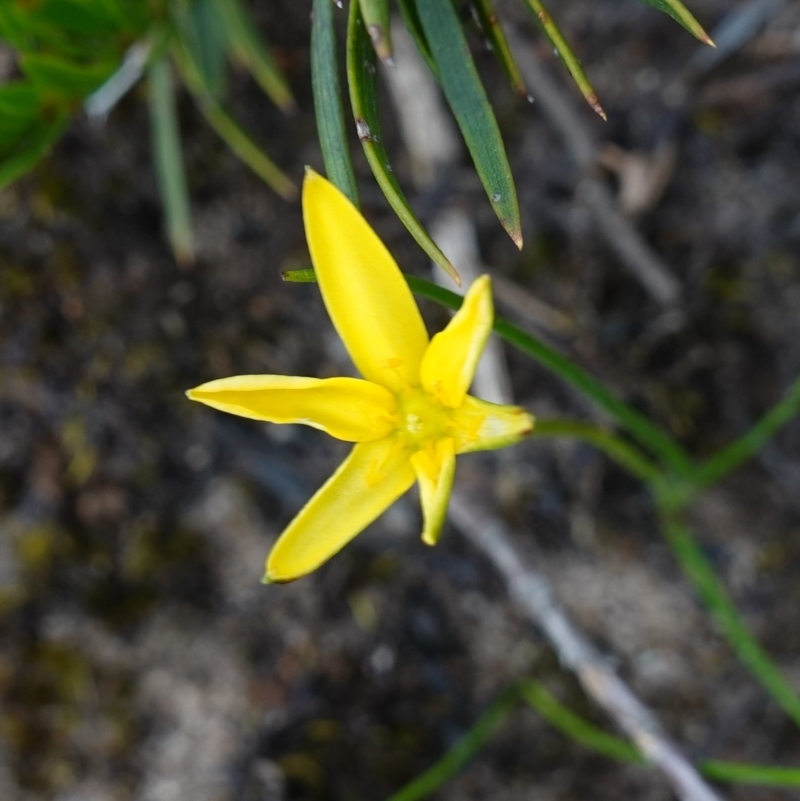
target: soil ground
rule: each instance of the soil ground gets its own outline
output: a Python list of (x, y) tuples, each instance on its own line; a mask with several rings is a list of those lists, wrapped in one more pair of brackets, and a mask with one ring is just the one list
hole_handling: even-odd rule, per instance
[[(443, 754), (498, 694), (520, 677), (535, 676), (575, 710), (611, 728), (516, 610), (489, 564), (449, 529), (435, 550), (420, 544), (417, 499), (408, 497), (318, 573), (291, 586), (260, 585), (263, 558), (282, 527), (342, 458), (345, 448), (313, 429), (273, 428), (220, 415), (185, 400), (184, 389), (218, 376), (252, 372), (330, 376), (350, 370), (314, 286), (282, 284), (280, 271), (308, 264), (298, 205), (279, 200), (214, 137), (185, 96), (180, 109), (199, 255), (192, 269), (177, 268), (163, 239), (144, 96), (136, 90), (100, 128), (77, 118), (51, 158), (0, 197), (0, 695), (0, 797), (9, 801), (262, 801), (381, 801)], [(556, 344), (704, 456), (748, 428), (800, 371), (800, 7), (788, 1), (760, 34), (678, 96), (667, 91), (699, 49), (670, 19), (632, 0), (569, 0), (553, 8), (582, 58), (610, 117), (607, 125), (581, 110), (599, 141), (648, 156), (666, 139), (677, 149), (663, 196), (641, 211), (635, 224), (681, 280), (683, 324), (675, 326), (621, 268), (574, 196), (575, 168), (540, 110), (514, 98), (488, 53), (478, 57), (506, 136), (522, 205), (527, 248), (519, 254), (496, 223), (466, 160), (452, 184), (473, 215), (485, 264), (574, 321)], [(736, 660), (695, 597), (659, 532), (648, 497), (639, 484), (586, 446), (531, 439), (508, 462), (470, 456), (462, 470), (494, 477), (496, 502), (523, 544), (534, 540), (560, 599), (691, 756), (798, 765), (799, 733)], [(794, 423), (756, 460), (704, 497), (693, 514), (702, 543), (758, 637), (800, 691), (800, 425)], [(661, 801), (672, 797), (661, 779), (645, 767), (616, 765), (568, 740), (521, 707), (466, 770), (438, 792), (443, 800)], [(275, 45), (299, 98), (300, 112), (287, 120), (240, 74), (231, 77), (231, 106), (268, 152), (298, 181), (305, 163), (321, 168), (309, 91), (307, 4), (263, 3), (258, 22)], [(588, 405), (543, 369), (508, 351), (516, 399), (539, 415), (588, 415)], [(358, 161), (365, 211), (406, 271), (426, 275), (430, 269)], [(577, 94), (520, 9), (508, 2), (507, 9), (575, 103)], [(754, 801), (800, 798), (800, 792), (723, 787), (726, 797)], [(731, 9), (723, 0), (702, 0), (691, 7), (710, 28)], [(389, 134), (397, 176), (410, 187), (404, 154)], [(441, 309), (423, 306), (432, 329), (447, 320)], [(415, 197), (423, 216), (431, 199)]]

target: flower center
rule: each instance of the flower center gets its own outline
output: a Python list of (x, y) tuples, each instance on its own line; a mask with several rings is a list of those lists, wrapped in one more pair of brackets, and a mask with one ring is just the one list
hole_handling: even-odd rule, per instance
[(403, 439), (415, 450), (420, 449), (425, 443), (438, 440), (449, 435), (451, 410), (441, 404), (421, 388), (414, 388), (406, 391), (397, 397), (399, 416), (397, 427), (398, 434)]

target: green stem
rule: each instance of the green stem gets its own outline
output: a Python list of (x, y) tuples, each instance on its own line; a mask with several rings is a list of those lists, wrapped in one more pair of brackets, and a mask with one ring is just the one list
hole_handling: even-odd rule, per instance
[(800, 726), (800, 698), (749, 630), (723, 585), (689, 529), (676, 512), (662, 514), (663, 524), (667, 538), (683, 570), (710, 611), (739, 658), (795, 723)]
[(758, 452), (763, 445), (778, 431), (794, 419), (800, 411), (800, 376), (788, 389), (783, 400), (776, 405), (757, 423), (743, 435), (702, 464), (692, 478), (697, 492), (712, 485), (720, 480)]
[[(609, 392), (598, 380), (547, 345), (498, 315), (494, 324), (494, 331), (506, 340), (579, 390), (607, 412), (644, 446), (656, 454), (680, 476), (686, 478), (690, 477), (695, 469), (694, 464), (684, 449), (671, 437), (642, 414)], [(420, 278), (406, 275), (406, 280), (414, 293), (435, 301), (452, 309), (460, 308), (463, 298), (459, 295)]]
[(662, 479), (662, 473), (658, 466), (648, 459), (636, 446), (613, 433), (590, 423), (565, 419), (537, 419), (532, 436), (545, 437), (571, 437), (588, 443), (602, 451), (612, 459), (647, 484), (653, 484)]

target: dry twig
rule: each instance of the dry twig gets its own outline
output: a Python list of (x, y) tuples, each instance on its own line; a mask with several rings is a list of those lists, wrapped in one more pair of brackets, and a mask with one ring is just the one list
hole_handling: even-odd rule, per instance
[(450, 503), (450, 520), (468, 540), (486, 555), (506, 581), (510, 595), (528, 619), (540, 628), (556, 651), (562, 665), (575, 673), (585, 690), (618, 724), (650, 762), (661, 770), (679, 798), (685, 801), (720, 801), (721, 797), (705, 782), (664, 731), (654, 715), (608, 665), (593, 645), (576, 627), (558, 602), (546, 577), (526, 564), (513, 544), (511, 536), (503, 522), (482, 509), (463, 492), (455, 492)]

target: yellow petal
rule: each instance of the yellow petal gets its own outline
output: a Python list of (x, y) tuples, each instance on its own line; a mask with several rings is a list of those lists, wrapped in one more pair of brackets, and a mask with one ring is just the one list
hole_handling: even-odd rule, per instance
[(373, 442), (356, 444), (348, 457), (333, 475), (312, 498), (284, 531), (268, 557), (265, 580), (273, 582), (290, 581), (312, 572), (342, 548), (381, 514), (413, 484), (415, 475), (409, 461), (409, 452), (394, 438), (387, 437)]
[(277, 423), (302, 423), (325, 431), (336, 438), (356, 442), (370, 441), (387, 436), (394, 427), (396, 408), (394, 396), (383, 387), (370, 382), (348, 377), (325, 379), (268, 375), (245, 375), (211, 381), (187, 392), (189, 398), (222, 411), (253, 419)]
[(411, 463), (415, 470), (419, 484), (424, 523), (422, 536), (423, 542), (429, 545), (435, 545), (439, 538), (446, 518), (448, 505), (455, 474), (455, 443), (450, 437), (429, 443), (429, 446), (411, 455)]
[(303, 187), (303, 211), (308, 244), (322, 296), (332, 320), (354, 363), (365, 378), (397, 392), (405, 387), (418, 385), (420, 363), (428, 343), (428, 336), (415, 301), (394, 259), (361, 214), (338, 188), (308, 168)]
[(519, 407), (495, 404), (467, 395), (461, 407), (453, 412), (451, 418), (456, 438), (456, 452), (461, 453), (502, 448), (516, 443), (531, 433), (536, 419), (525, 410)]
[(434, 336), (422, 360), (420, 374), (422, 386), (443, 404), (452, 408), (458, 408), (468, 391), (493, 324), (493, 308), (489, 275), (480, 276), (471, 286), (461, 307), (444, 330)]

